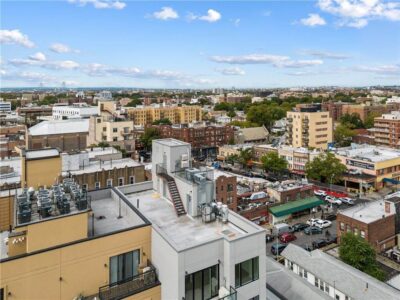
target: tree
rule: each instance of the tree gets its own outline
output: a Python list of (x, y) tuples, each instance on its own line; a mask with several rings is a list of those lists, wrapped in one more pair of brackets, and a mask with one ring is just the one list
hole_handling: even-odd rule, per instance
[(162, 118), (157, 120), (156, 120), (151, 124), (154, 125), (172, 125), (172, 122), (167, 118)]
[(305, 170), (307, 178), (319, 181), (325, 183), (335, 183), (339, 182), (342, 178), (343, 173), (347, 170), (346, 166), (342, 164), (340, 160), (333, 154), (329, 152), (327, 153), (322, 153), (312, 160), (306, 163)]
[(354, 113), (350, 114), (345, 114), (340, 118), (340, 122), (343, 124), (345, 124), (352, 129), (355, 129), (364, 128), (364, 125), (360, 117), (357, 113)]
[(231, 118), (235, 117), (236, 115), (235, 111), (234, 110), (230, 110), (229, 112), (228, 110), (227, 116)]
[(137, 105), (141, 105), (142, 103), (142, 102), (139, 98), (135, 98), (133, 99), (125, 106), (130, 107), (136, 107)]
[(233, 121), (228, 124), (232, 126), (237, 126), (241, 128), (245, 128), (256, 127), (259, 125), (257, 123), (253, 123), (248, 121)]
[(99, 142), (97, 146), (103, 148), (109, 147), (109, 144), (107, 142), (103, 141), (101, 142)]
[(364, 239), (351, 233), (346, 233), (341, 236), (341, 242), (339, 248), (339, 256), (342, 261), (352, 266), (357, 269), (370, 275), (382, 281), (385, 279), (385, 275), (383, 271), (379, 268), (376, 262), (376, 255), (375, 251), (369, 243)]
[(245, 149), (241, 149), (237, 158), (237, 160), (243, 167), (244, 168), (248, 167), (251, 161), (253, 155), (252, 152), (252, 148), (247, 148)]
[(287, 169), (287, 162), (285, 158), (279, 156), (277, 152), (269, 152), (267, 153), (261, 157), (261, 161), (264, 169), (265, 171), (274, 173), (275, 174), (279, 174), (283, 172), (283, 171)]
[(151, 150), (152, 145), (152, 141), (156, 139), (160, 138), (157, 128), (154, 128), (150, 127), (145, 129), (144, 134), (140, 137), (140, 141), (143, 145), (143, 147), (147, 150)]
[(270, 129), (274, 123), (276, 121), (283, 118), (286, 114), (285, 110), (275, 105), (262, 104), (260, 105), (255, 105), (250, 107), (247, 113), (247, 121), (259, 124), (259, 125), (263, 125)]
[(345, 147), (343, 146), (348, 146), (351, 144), (352, 138), (356, 134), (354, 130), (353, 130), (348, 126), (349, 125), (345, 123), (337, 126), (334, 132), (334, 138), (338, 146)]
[(370, 128), (374, 127), (374, 121), (375, 117), (379, 117), (381, 114), (378, 112), (369, 112), (367, 116), (364, 123), (365, 128)]

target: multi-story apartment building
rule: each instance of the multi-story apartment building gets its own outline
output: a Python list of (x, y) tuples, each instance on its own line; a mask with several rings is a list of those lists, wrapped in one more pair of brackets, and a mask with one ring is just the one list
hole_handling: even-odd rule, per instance
[(99, 108), (96, 106), (89, 106), (85, 103), (75, 103), (71, 106), (67, 105), (57, 105), (53, 106), (52, 111), (52, 115), (53, 119), (58, 120), (64, 119), (81, 118), (88, 118), (93, 115), (98, 115), (99, 113)]
[(360, 119), (364, 122), (368, 116), (368, 115), (372, 113), (377, 114), (381, 114), (388, 113), (395, 110), (399, 109), (400, 104), (396, 103), (388, 103), (390, 104), (380, 105), (361, 105), (349, 104), (343, 105), (342, 110), (342, 115), (347, 114), (354, 114), (352, 113), (359, 115)]
[(334, 153), (348, 169), (348, 173), (344, 177), (345, 187), (363, 192), (372, 187), (376, 189), (382, 188), (386, 183), (391, 184), (398, 184), (400, 181), (400, 151), (389, 148), (367, 145), (353, 145), (350, 147), (338, 148)]
[(374, 118), (374, 126), (373, 130), (374, 136), (374, 140), (376, 145), (386, 146), (399, 149), (400, 147), (400, 111), (394, 111), (389, 114), (384, 114), (380, 117)]
[(131, 108), (126, 108), (129, 118), (132, 119), (135, 125), (151, 125), (154, 121), (165, 118), (169, 119), (173, 124), (179, 124), (190, 123), (202, 120), (202, 110), (200, 106), (166, 106), (155, 105), (151, 106), (143, 106)]
[(228, 208), (236, 212), (238, 203), (237, 198), (237, 180), (236, 176), (228, 176), (223, 175), (219, 176), (216, 176), (215, 183), (215, 201), (228, 205)]
[(342, 114), (343, 106), (343, 105), (347, 104), (343, 102), (338, 102), (328, 101), (330, 102), (325, 102), (321, 103), (321, 110), (329, 112), (330, 116), (333, 120), (334, 122), (338, 121), (342, 117), (343, 113)]
[(349, 232), (359, 236), (367, 241), (377, 252), (381, 252), (392, 247), (396, 244), (395, 217), (394, 202), (379, 200), (360, 205), (344, 210), (339, 211), (337, 215), (337, 235), (339, 243), (343, 234)]
[(89, 128), (88, 145), (95, 144), (102, 142), (114, 142), (132, 140), (134, 126), (132, 120), (120, 119), (121, 118), (105, 115), (100, 116), (94, 116), (90, 117)]
[(200, 124), (188, 124), (166, 125), (155, 126), (158, 130), (161, 138), (174, 138), (191, 144), (192, 154), (195, 156), (216, 156), (218, 147), (230, 143), (234, 138), (234, 130), (232, 126), (211, 125), (207, 125), (202, 123)]
[[(285, 267), (303, 279), (304, 284), (315, 287), (326, 295), (315, 296), (315, 299), (325, 299), (344, 300), (355, 299), (374, 300), (379, 299), (392, 300), (399, 299), (400, 295), (399, 291), (391, 286), (372, 277), (363, 272), (356, 269), (327, 253), (321, 250), (317, 249), (310, 252), (297, 245), (290, 243), (282, 252)], [(307, 300), (312, 298), (303, 298)]]
[[(150, 260), (152, 256), (152, 227), (150, 222), (129, 202), (125, 196), (114, 188), (93, 192), (87, 194), (71, 181), (60, 185), (54, 185), (51, 189), (37, 190), (22, 190), (18, 193), (15, 211), (16, 220), (10, 231), (0, 232), (0, 298), (5, 300), (42, 299), (139, 299), (161, 299), (161, 287), (155, 269)], [(36, 204), (40, 204), (40, 210)]]
[(287, 112), (287, 142), (294, 147), (316, 148), (321, 149), (327, 149), (329, 143), (333, 142), (333, 122), (328, 112), (313, 111), (309, 112), (297, 111)]
[(62, 151), (84, 150), (87, 145), (87, 138), (89, 131), (89, 119), (70, 119), (68, 120), (59, 120), (43, 121), (29, 128), (26, 133), (26, 145), (27, 149), (40, 149), (48, 147), (56, 148)]
[(12, 124), (0, 125), (0, 158), (10, 157), (12, 156), (16, 156), (19, 154), (15, 151), (15, 147), (25, 146), (25, 135), (26, 127), (22, 125)]
[(10, 113), (11, 111), (11, 102), (4, 101), (0, 101), (0, 112), (3, 113)]

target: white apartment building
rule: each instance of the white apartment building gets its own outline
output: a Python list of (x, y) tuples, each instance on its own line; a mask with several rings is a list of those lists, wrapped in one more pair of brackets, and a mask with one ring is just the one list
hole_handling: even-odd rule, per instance
[(11, 102), (1, 101), (0, 102), (0, 112), (5, 113), (10, 113), (11, 111)]
[(304, 279), (304, 284), (314, 285), (331, 298), (337, 300), (354, 300), (358, 299), (367, 300), (375, 300), (380, 299), (391, 300), (400, 299), (400, 291), (399, 291), (384, 283), (356, 269), (334, 257), (318, 249), (310, 252), (294, 244), (289, 244), (281, 254), (285, 260), (285, 267), (292, 271)]
[(88, 118), (91, 116), (100, 114), (99, 113), (99, 107), (97, 106), (89, 106), (85, 103), (77, 103), (70, 106), (65, 106), (59, 105), (53, 106), (52, 111), (52, 115), (53, 119), (58, 120), (65, 119), (78, 118)]
[(151, 261), (157, 270), (161, 286), (162, 299), (183, 299), (187, 300), (208, 299), (266, 299), (265, 273), (265, 230), (233, 212), (220, 203), (213, 202), (215, 188), (212, 170), (206, 169), (201, 170), (190, 167), (191, 155), (191, 145), (174, 139), (153, 140), (152, 169), (153, 181), (118, 188), (144, 216), (152, 222), (152, 246)]

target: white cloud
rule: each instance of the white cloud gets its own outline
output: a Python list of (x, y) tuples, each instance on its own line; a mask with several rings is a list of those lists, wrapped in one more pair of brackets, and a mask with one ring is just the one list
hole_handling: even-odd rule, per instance
[(35, 46), (33, 42), (29, 40), (28, 36), (22, 33), (17, 29), (13, 29), (15, 30), (0, 30), (0, 43), (3, 44), (15, 44), (23, 46), (27, 48), (32, 48)]
[(371, 19), (383, 19), (391, 21), (400, 21), (400, 3), (396, 2), (389, 2), (381, 0), (318, 0), (318, 7), (323, 11), (339, 17), (339, 26), (344, 26), (358, 28), (362, 28), (366, 26)]
[(81, 51), (74, 49), (72, 49), (67, 45), (60, 43), (53, 43), (50, 47), (49, 49), (54, 52), (57, 53), (68, 53), (75, 52), (73, 53), (78, 53)]
[(157, 19), (166, 21), (167, 20), (178, 19), (179, 17), (178, 13), (172, 8), (170, 7), (164, 7), (159, 11), (157, 11), (153, 13), (153, 17)]
[(383, 75), (400, 75), (400, 64), (390, 64), (392, 65), (388, 65), (368, 66), (357, 66), (352, 69), (356, 70), (354, 71), (371, 73)]
[(114, 9), (121, 10), (125, 8), (126, 7), (126, 3), (118, 0), (68, 0), (68, 2), (77, 4), (80, 6), (84, 6), (87, 4), (91, 4), (97, 9)]
[(330, 52), (313, 50), (304, 50), (300, 52), (303, 55), (308, 55), (316, 57), (322, 59), (330, 59), (339, 60), (348, 59), (351, 57), (348, 55), (338, 53), (334, 53)]
[(34, 82), (38, 83), (47, 82), (51, 82), (55, 80), (55, 78), (46, 74), (42, 73), (34, 72), (28, 72), (25, 71), (21, 72), (4, 72), (3, 77), (4, 80), (22, 81), (25, 82)]
[(10, 65), (19, 66), (36, 66), (41, 67), (47, 69), (58, 70), (62, 69), (67, 70), (76, 69), (80, 67), (79, 63), (70, 60), (58, 61), (44, 61), (29, 59), (13, 59), (9, 60)]
[(46, 57), (45, 54), (42, 53), (42, 52), (38, 52), (34, 54), (29, 56), (29, 59), (36, 61), (46, 61)]
[(235, 68), (230, 68), (216, 69), (216, 71), (224, 75), (234, 75), (238, 76), (238, 75), (242, 76), (245, 75), (245, 71), (237, 67), (233, 67)]
[(236, 27), (239, 27), (241, 21), (242, 20), (238, 18), (233, 21), (233, 22)]
[(275, 64), (284, 61), (289, 60), (289, 56), (284, 56), (265, 54), (247, 54), (249, 55), (235, 56), (212, 56), (210, 59), (215, 62), (221, 63), (236, 64)]
[(216, 22), (220, 20), (222, 16), (221, 15), (219, 12), (213, 9), (208, 9), (207, 14), (208, 15), (199, 16), (192, 13), (189, 13), (188, 17), (187, 17), (189, 21), (195, 20), (199, 20), (208, 22), (212, 23)]
[(300, 20), (300, 23), (306, 26), (314, 27), (317, 26), (321, 26), (326, 25), (326, 21), (318, 14), (308, 14), (308, 17)]
[(290, 61), (286, 61), (280, 62), (275, 65), (276, 67), (291, 68), (301, 68), (306, 67), (319, 65), (323, 64), (323, 61), (321, 60), (288, 60)]

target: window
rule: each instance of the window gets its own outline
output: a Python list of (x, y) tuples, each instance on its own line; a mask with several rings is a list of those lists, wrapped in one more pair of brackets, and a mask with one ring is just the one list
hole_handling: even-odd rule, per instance
[(358, 228), (354, 228), (354, 235), (358, 235)]
[(336, 294), (335, 296), (335, 300), (340, 300), (340, 296)]
[(235, 265), (235, 287), (239, 287), (256, 280), (258, 280), (259, 276), (259, 259), (260, 258), (256, 257)]
[(316, 276), (315, 279), (315, 283), (314, 283), (316, 287), (319, 287), (319, 280)]
[(5, 298), (4, 292), (4, 288), (0, 288), (0, 300), (4, 300)]
[(106, 131), (106, 127), (103, 127), (103, 132), (105, 132)]
[(117, 137), (113, 137), (113, 141), (115, 142), (119, 140), (118, 139)]
[(123, 281), (127, 280), (138, 274), (138, 268), (140, 261), (140, 251), (138, 250), (133, 251), (122, 254), (116, 256), (110, 257), (110, 284), (114, 284)]
[(213, 266), (185, 276), (185, 300), (201, 300), (210, 299), (218, 296), (219, 286), (219, 265), (215, 265)]
[(227, 186), (227, 190), (228, 192), (232, 192), (233, 190), (233, 184), (228, 184)]
[(107, 179), (107, 187), (112, 187), (112, 179)]
[(233, 202), (233, 197), (231, 196), (227, 196), (227, 204), (232, 204)]
[(118, 129), (117, 128), (113, 128), (113, 133), (116, 133)]
[(365, 238), (365, 231), (361, 230), (360, 233), (361, 238)]
[(250, 300), (259, 300), (259, 295), (256, 296), (249, 299)]
[(329, 293), (329, 286), (326, 282), (325, 284), (325, 291), (328, 295)]
[(89, 190), (88, 189), (88, 184), (82, 184), (82, 189), (85, 191)]
[(95, 182), (95, 189), (100, 189), (100, 182)]
[(125, 178), (121, 177), (119, 178), (118, 179), (118, 185), (120, 186), (124, 185), (124, 179)]
[(135, 177), (134, 176), (130, 176), (129, 178), (129, 182), (130, 184), (134, 184), (135, 182)]

